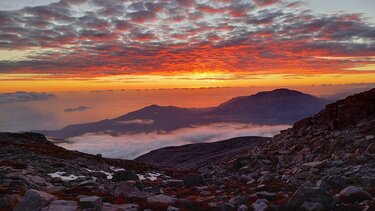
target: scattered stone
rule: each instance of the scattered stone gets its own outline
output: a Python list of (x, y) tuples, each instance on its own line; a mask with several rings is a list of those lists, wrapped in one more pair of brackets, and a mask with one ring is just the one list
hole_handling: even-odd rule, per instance
[(162, 194), (157, 195), (147, 198), (147, 200), (149, 203), (153, 203), (170, 204), (174, 204), (178, 201), (177, 198), (170, 196)]
[(254, 193), (260, 198), (264, 198), (271, 201), (275, 199), (276, 199), (277, 195), (277, 194), (265, 191), (261, 191), (261, 192)]
[(274, 174), (270, 173), (266, 173), (264, 174), (259, 178), (259, 182), (261, 183), (265, 183), (270, 181), (273, 180), (274, 180)]
[(140, 192), (140, 188), (139, 190), (136, 186), (136, 182), (134, 181), (123, 181), (115, 185), (111, 193), (113, 194), (111, 195), (118, 196), (128, 197), (132, 194), (136, 192)]
[(101, 198), (97, 196), (84, 196), (80, 198), (79, 203), (80, 207), (84, 209), (88, 208), (92, 209), (96, 211), (100, 211), (103, 205), (102, 198)]
[(233, 205), (228, 203), (222, 203), (216, 207), (218, 209), (216, 210), (223, 211), (233, 211), (235, 210)]
[(237, 196), (230, 199), (229, 202), (231, 204), (237, 207), (238, 206), (242, 204), (247, 204), (249, 200), (250, 197), (247, 195), (240, 195), (242, 196)]
[(318, 169), (322, 167), (325, 163), (325, 161), (315, 161), (313, 162), (303, 163), (301, 166), (305, 168), (318, 168)]
[(167, 211), (180, 211), (180, 209), (176, 207), (170, 206), (167, 208)]
[(340, 199), (344, 201), (351, 202), (361, 202), (366, 200), (370, 200), (372, 198), (370, 194), (362, 188), (360, 187), (353, 186), (349, 186), (340, 191), (339, 195), (338, 193)]
[(243, 204), (239, 206), (237, 210), (238, 211), (248, 211), (248, 207), (245, 205)]
[(289, 200), (287, 205), (288, 209), (295, 210), (299, 209), (303, 204), (304, 202), (309, 201), (314, 201), (322, 203), (322, 204), (326, 209), (330, 209), (331, 208), (336, 204), (336, 200), (334, 199), (332, 195), (331, 195), (325, 191), (317, 187), (306, 187), (305, 185), (301, 185), (298, 189)]
[(301, 210), (312, 211), (324, 211), (325, 209), (323, 205), (321, 203), (317, 202), (311, 202), (307, 201), (303, 203), (301, 207)]
[(269, 202), (265, 199), (257, 199), (252, 205), (253, 210), (256, 211), (263, 211), (267, 210), (267, 209), (269, 206)]
[(372, 143), (367, 147), (366, 152), (368, 154), (375, 154), (375, 143)]
[(91, 171), (90, 176), (103, 179), (107, 179), (107, 175), (103, 172), (92, 172)]
[(204, 179), (202, 175), (198, 174), (190, 173), (192, 174), (187, 174), (183, 179), (184, 185), (187, 187), (191, 187), (204, 185)]
[(9, 195), (5, 195), (4, 197), (0, 198), (0, 210), (4, 209), (11, 208), (15, 207), (20, 200), (21, 200), (21, 196), (17, 194), (13, 194)]
[(135, 211), (139, 210), (139, 205), (135, 204), (116, 204), (104, 203), (102, 208), (101, 211)]
[(14, 211), (22, 211), (39, 210), (45, 206), (50, 202), (56, 199), (56, 197), (50, 194), (40, 191), (33, 189), (29, 189), (22, 198), (15, 208)]
[(139, 180), (139, 178), (137, 174), (133, 171), (127, 170), (120, 170), (122, 171), (118, 171), (113, 174), (113, 178), (111, 179), (115, 182), (118, 182), (132, 180)]
[(367, 140), (370, 140), (375, 139), (375, 136), (373, 135), (368, 135), (364, 138)]
[(78, 208), (78, 203), (74, 201), (56, 200), (54, 201), (53, 201), (47, 206), (42, 209), (42, 211), (68, 211), (77, 210)]
[(183, 180), (171, 179), (167, 179), (169, 180), (164, 180), (162, 181), (162, 185), (165, 187), (180, 187), (184, 186), (184, 182)]

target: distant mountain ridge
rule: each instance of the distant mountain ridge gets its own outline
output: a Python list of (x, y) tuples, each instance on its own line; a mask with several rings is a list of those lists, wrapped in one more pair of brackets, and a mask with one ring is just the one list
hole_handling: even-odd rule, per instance
[(330, 101), (325, 99), (320, 98), (297, 91), (286, 89), (277, 89), (269, 92), (260, 92), (254, 95), (234, 98), (219, 105), (213, 108), (193, 109), (189, 108), (181, 108), (173, 106), (165, 106), (151, 105), (138, 110), (113, 119), (108, 119), (97, 122), (70, 125), (59, 130), (49, 131), (36, 131), (46, 135), (57, 138), (64, 139), (89, 133), (106, 133), (116, 135), (131, 133), (142, 133), (156, 131), (171, 131), (195, 125), (201, 125), (222, 122), (228, 122), (275, 125), (276, 124), (291, 124), (298, 120), (312, 115), (322, 109)]

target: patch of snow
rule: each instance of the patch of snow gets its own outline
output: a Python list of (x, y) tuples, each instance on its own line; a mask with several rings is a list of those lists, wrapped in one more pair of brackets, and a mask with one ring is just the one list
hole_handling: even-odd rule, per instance
[(101, 172), (105, 174), (106, 174), (107, 178), (108, 179), (112, 179), (113, 178), (113, 174), (103, 171), (99, 171)]
[(137, 174), (140, 180), (145, 180), (146, 179), (144, 175), (138, 174)]
[(68, 175), (69, 176), (64, 176), (65, 172), (61, 172), (57, 171), (58, 172), (47, 174), (53, 178), (59, 178), (64, 181), (72, 181), (82, 177), (84, 176), (76, 176), (72, 174)]
[(158, 177), (162, 176), (163, 175), (159, 173), (147, 173), (143, 175), (141, 174), (137, 174), (141, 181), (142, 180), (149, 180), (154, 181), (158, 179)]
[(110, 169), (113, 171), (117, 172), (118, 171), (124, 170), (126, 169), (113, 167), (111, 165)]

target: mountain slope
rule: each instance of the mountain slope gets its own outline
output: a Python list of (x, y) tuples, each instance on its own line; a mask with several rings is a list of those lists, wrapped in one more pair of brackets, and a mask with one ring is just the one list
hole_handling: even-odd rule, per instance
[(180, 146), (167, 147), (155, 150), (148, 153), (135, 159), (137, 161), (165, 167), (171, 167), (179, 169), (195, 169), (204, 168), (212, 165), (216, 162), (222, 162), (229, 157), (232, 158), (241, 156), (241, 154), (250, 150), (255, 147), (266, 143), (270, 139), (263, 137), (240, 137), (212, 143), (205, 143), (191, 144)]
[(261, 124), (289, 124), (313, 114), (323, 108), (329, 101), (296, 91), (285, 89), (278, 89), (270, 92), (261, 92), (251, 96), (235, 98), (214, 108), (196, 109), (182, 108), (170, 106), (164, 106), (152, 105), (116, 118), (104, 120), (97, 122), (72, 125), (65, 127), (60, 130), (50, 131), (36, 131), (52, 137), (64, 139), (89, 133), (106, 133), (116, 135), (127, 133), (142, 133), (154, 131), (170, 131), (194, 125), (199, 125), (223, 122), (231, 122)]
[(289, 124), (306, 117), (314, 114), (322, 109), (329, 101), (324, 99), (322, 99), (297, 91), (285, 89), (278, 89), (268, 92), (260, 92), (254, 95), (235, 98), (220, 105), (216, 108), (206, 113), (206, 115), (217, 119), (217, 121), (226, 121), (230, 120), (236, 122), (245, 122), (243, 123), (255, 122), (261, 124)]
[(152, 105), (113, 119), (102, 120), (98, 122), (70, 125), (59, 130), (51, 131), (37, 131), (45, 135), (63, 139), (88, 133), (107, 133), (115, 135), (126, 133), (151, 132), (152, 131), (170, 131), (189, 126), (197, 119), (202, 112), (206, 111), (206, 109), (195, 109), (181, 108), (170, 106), (164, 106)]

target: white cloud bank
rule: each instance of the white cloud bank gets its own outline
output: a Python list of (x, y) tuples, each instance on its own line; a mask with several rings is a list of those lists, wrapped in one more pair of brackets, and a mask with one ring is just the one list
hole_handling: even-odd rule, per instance
[(85, 134), (85, 135), (68, 139), (69, 143), (63, 143), (58, 145), (71, 150), (76, 150), (87, 153), (94, 154), (101, 154), (105, 157), (112, 158), (133, 159), (150, 151), (168, 146), (176, 146), (193, 143), (210, 142), (225, 140), (230, 138), (244, 136), (258, 136), (271, 137), (279, 132), (279, 131), (290, 127), (289, 125), (263, 126), (247, 124), (231, 123), (219, 123), (208, 125), (181, 129), (167, 133), (158, 133), (158, 132), (116, 136), (112, 136), (108, 134)]
[(56, 96), (55, 95), (50, 93), (40, 92), (41, 93), (36, 92), (32, 92), (16, 91), (18, 92), (10, 93), (0, 93), (0, 104), (7, 103), (21, 102), (25, 102), (41, 100), (47, 100), (52, 98)]

